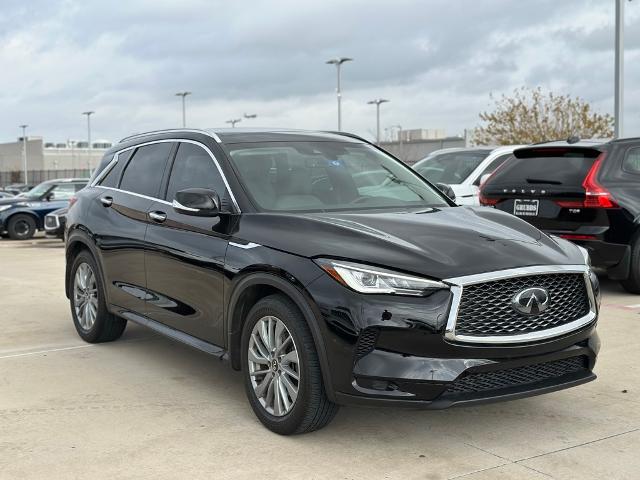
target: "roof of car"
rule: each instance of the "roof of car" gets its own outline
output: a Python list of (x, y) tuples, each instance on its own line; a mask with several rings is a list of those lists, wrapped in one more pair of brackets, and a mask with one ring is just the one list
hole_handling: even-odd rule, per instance
[(60, 183), (81, 182), (88, 182), (90, 178), (60, 178), (56, 179), (52, 179), (41, 182), (46, 184), (53, 183)]
[(123, 143), (141, 139), (149, 136), (187, 133), (194, 134), (201, 134), (209, 136), (213, 138), (219, 143), (229, 144), (238, 143), (273, 142), (280, 141), (338, 141), (342, 142), (369, 143), (365, 140), (355, 135), (344, 132), (301, 130), (294, 129), (262, 128), (212, 128), (203, 130), (193, 129), (178, 129), (162, 130), (140, 133), (122, 139), (119, 143)]

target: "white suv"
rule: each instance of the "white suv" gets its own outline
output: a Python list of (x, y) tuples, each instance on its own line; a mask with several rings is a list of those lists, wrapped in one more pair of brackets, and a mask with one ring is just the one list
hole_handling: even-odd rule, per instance
[(482, 181), (506, 160), (510, 157), (514, 150), (525, 145), (510, 145), (512, 146), (457, 148), (450, 148), (438, 150), (413, 165), (414, 170), (430, 181), (435, 184), (445, 184), (451, 187), (456, 196), (455, 202), (460, 205), (479, 205), (479, 188)]

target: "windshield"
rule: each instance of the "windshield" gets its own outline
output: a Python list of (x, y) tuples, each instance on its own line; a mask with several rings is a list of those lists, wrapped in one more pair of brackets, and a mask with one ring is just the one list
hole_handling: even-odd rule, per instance
[(234, 144), (228, 145), (228, 153), (248, 193), (260, 209), (275, 211), (323, 211), (356, 210), (376, 208), (443, 207), (448, 205), (439, 193), (412, 172), (392, 158), (369, 145), (363, 144), (335, 142), (271, 142), (267, 143)]
[(459, 184), (463, 182), (480, 164), (490, 153), (490, 150), (465, 150), (463, 151), (436, 153), (415, 164), (413, 168), (432, 183)]
[(21, 195), (22, 197), (29, 198), (33, 199), (42, 197), (47, 191), (51, 189), (53, 185), (50, 183), (41, 183), (30, 190), (26, 192)]

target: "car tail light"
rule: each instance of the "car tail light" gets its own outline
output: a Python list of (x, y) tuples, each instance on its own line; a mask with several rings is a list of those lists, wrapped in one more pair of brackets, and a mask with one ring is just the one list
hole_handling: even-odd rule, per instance
[(595, 240), (598, 238), (594, 235), (580, 234), (561, 234), (560, 237), (567, 240)]
[(68, 205), (69, 210), (77, 201), (79, 199), (75, 196), (72, 196), (69, 201), (69, 207)]
[(489, 198), (485, 197), (482, 191), (481, 191), (479, 195), (479, 201), (481, 205), (488, 206), (495, 206), (502, 199), (496, 198)]
[(484, 189), (491, 180), (509, 161), (508, 159), (500, 164), (479, 186), (479, 201), (480, 205), (487, 206), (494, 206), (498, 203), (504, 199), (500, 198), (487, 198), (484, 194)]
[(585, 178), (583, 184), (585, 191), (584, 207), (601, 208), (617, 208), (619, 206), (613, 198), (610, 192), (599, 183), (596, 178), (602, 163), (607, 153), (602, 153), (595, 161)]
[(585, 200), (555, 200), (556, 204), (564, 208), (618, 208), (619, 206), (612, 196), (610, 192), (599, 183), (596, 178), (602, 163), (607, 153), (601, 153), (596, 159), (587, 174), (582, 185), (585, 190)]

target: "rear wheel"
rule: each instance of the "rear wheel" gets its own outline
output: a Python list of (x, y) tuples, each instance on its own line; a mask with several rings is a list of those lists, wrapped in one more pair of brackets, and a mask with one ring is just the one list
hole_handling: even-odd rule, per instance
[(265, 426), (276, 433), (286, 435), (310, 432), (322, 428), (331, 421), (339, 408), (328, 399), (325, 392), (319, 361), (311, 333), (302, 314), (293, 302), (283, 295), (272, 295), (261, 300), (252, 308), (244, 325), (242, 339), (242, 364), (247, 396), (256, 415)]
[(622, 286), (630, 293), (640, 294), (640, 232), (637, 232), (631, 245), (630, 268), (629, 277), (625, 280), (621, 281)]
[(105, 299), (104, 288), (95, 260), (89, 252), (83, 250), (74, 260), (71, 272), (72, 282), (70, 296), (71, 311), (75, 327), (81, 338), (90, 343), (98, 343), (116, 340), (121, 336), (126, 326), (126, 321), (108, 312)]
[(7, 227), (9, 237), (14, 240), (26, 240), (32, 238), (36, 231), (36, 221), (31, 215), (21, 214), (17, 214), (10, 218)]

